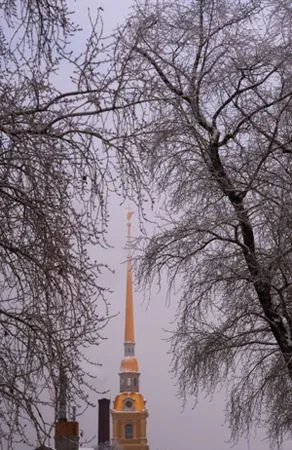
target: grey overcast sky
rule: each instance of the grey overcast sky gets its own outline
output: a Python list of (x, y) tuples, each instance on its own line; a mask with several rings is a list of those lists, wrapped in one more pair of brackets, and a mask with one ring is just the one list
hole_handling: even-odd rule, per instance
[[(175, 309), (175, 296), (171, 300), (170, 305), (166, 306), (166, 293), (153, 288), (149, 302), (139, 290), (135, 294), (136, 354), (140, 365), (141, 375), (141, 391), (146, 399), (149, 412), (148, 427), (148, 441), (151, 450), (226, 450), (232, 448), (239, 450), (265, 450), (270, 447), (263, 438), (264, 434), (259, 430), (247, 441), (243, 439), (233, 446), (229, 442), (229, 429), (225, 423), (224, 406), (225, 391), (215, 393), (211, 399), (201, 398), (194, 409), (194, 400), (190, 398), (184, 408), (176, 395), (175, 381), (169, 375), (169, 364), (171, 357), (168, 353), (167, 334), (162, 329), (172, 329)], [(92, 249), (98, 260), (106, 262), (115, 270), (115, 274), (108, 274), (101, 280), (103, 285), (112, 287), (113, 292), (111, 299), (111, 313), (116, 315), (104, 331), (106, 340), (89, 355), (97, 363), (103, 363), (102, 368), (96, 368), (95, 387), (101, 391), (108, 390), (112, 402), (119, 389), (118, 373), (123, 351), (124, 303), (125, 298), (126, 268), (124, 262), (126, 255), (125, 249), (126, 235), (126, 210), (113, 200), (111, 207), (111, 221), (109, 238), (112, 248), (108, 250)], [(86, 28), (86, 20), (88, 8), (94, 12), (95, 8), (102, 7), (106, 33), (114, 28), (117, 23), (122, 23), (127, 14), (132, 0), (70, 0), (70, 8), (76, 12), (76, 20)], [(91, 408), (79, 417), (80, 427), (83, 431), (83, 443), (96, 435), (98, 414), (97, 408)], [(136, 237), (139, 232), (137, 214), (133, 226), (133, 232)], [(98, 398), (93, 395), (90, 400), (96, 404)], [(95, 438), (87, 446), (96, 444)]]
[[(212, 400), (202, 396), (194, 409), (194, 399), (189, 398), (184, 408), (178, 398), (175, 383), (169, 372), (169, 365), (171, 357), (168, 353), (167, 333), (163, 330), (172, 328), (176, 306), (175, 297), (171, 298), (170, 305), (166, 306), (166, 292), (153, 288), (150, 300), (137, 290), (135, 296), (136, 354), (140, 365), (141, 375), (141, 391), (146, 399), (149, 412), (148, 427), (148, 441), (151, 450), (226, 450), (232, 448), (239, 450), (265, 450), (269, 448), (268, 442), (264, 440), (264, 433), (259, 430), (247, 440), (243, 439), (233, 446), (229, 443), (229, 430), (225, 420), (224, 405), (225, 391), (219, 392), (213, 395)], [(108, 390), (112, 402), (119, 389), (118, 371), (123, 352), (124, 307), (126, 276), (125, 258), (126, 228), (126, 210), (113, 200), (111, 210), (110, 242), (113, 248), (101, 254), (101, 249), (96, 249), (98, 259), (108, 263), (115, 270), (115, 274), (105, 276), (103, 284), (111, 286), (113, 293), (111, 300), (111, 312), (118, 315), (113, 318), (105, 331), (106, 340), (95, 350), (92, 359), (103, 364), (102, 368), (97, 369), (96, 389)], [(78, 20), (85, 23), (88, 7), (94, 12), (95, 8), (102, 6), (105, 31), (109, 32), (125, 19), (132, 4), (132, 0), (84, 0), (72, 2)], [(84, 437), (89, 439), (97, 433), (98, 408), (92, 408), (79, 418)], [(137, 214), (133, 224), (133, 232), (136, 237), (139, 233)], [(98, 399), (91, 398), (94, 404)]]

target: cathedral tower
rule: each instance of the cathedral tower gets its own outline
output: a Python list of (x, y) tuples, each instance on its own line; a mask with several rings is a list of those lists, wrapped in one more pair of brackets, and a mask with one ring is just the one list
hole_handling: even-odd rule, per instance
[(126, 450), (149, 450), (146, 434), (146, 422), (148, 415), (143, 395), (139, 391), (139, 378), (140, 374), (139, 369), (138, 362), (135, 355), (134, 318), (133, 295), (133, 277), (132, 272), (131, 239), (131, 222), (132, 212), (128, 212), (127, 218), (128, 236), (127, 278), (126, 291), (125, 320), (124, 349), (124, 357), (121, 362), (119, 377), (120, 377), (120, 393), (115, 397), (113, 408), (111, 411), (113, 430), (113, 436), (112, 443), (117, 449)]

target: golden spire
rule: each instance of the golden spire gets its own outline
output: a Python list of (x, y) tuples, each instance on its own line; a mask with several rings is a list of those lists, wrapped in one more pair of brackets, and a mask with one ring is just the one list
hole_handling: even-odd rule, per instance
[(134, 321), (133, 298), (133, 287), (132, 264), (131, 239), (131, 219), (133, 215), (133, 212), (129, 210), (127, 214), (127, 222), (128, 236), (127, 243), (128, 247), (127, 266), (127, 276), (126, 295), (126, 299), (125, 322), (125, 334), (124, 339), (125, 343), (135, 343), (134, 334)]

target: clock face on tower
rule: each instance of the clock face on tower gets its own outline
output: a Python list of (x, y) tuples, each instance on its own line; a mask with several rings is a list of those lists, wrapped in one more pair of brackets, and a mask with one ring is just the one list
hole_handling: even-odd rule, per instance
[(126, 409), (132, 409), (133, 405), (133, 400), (129, 398), (127, 399), (126, 399), (124, 404)]

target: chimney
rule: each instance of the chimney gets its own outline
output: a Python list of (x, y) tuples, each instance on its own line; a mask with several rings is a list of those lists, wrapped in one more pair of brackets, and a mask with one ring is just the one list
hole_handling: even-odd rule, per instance
[(103, 398), (98, 400), (99, 407), (98, 422), (98, 445), (101, 446), (105, 445), (109, 445), (110, 441), (110, 416), (109, 412), (110, 406), (110, 400), (106, 398)]
[(79, 450), (79, 424), (76, 420), (76, 412), (74, 409), (73, 416), (73, 420), (69, 421), (67, 419), (67, 378), (64, 370), (61, 368), (60, 372), (59, 393), (59, 403), (58, 420), (55, 425), (55, 446), (56, 450)]

